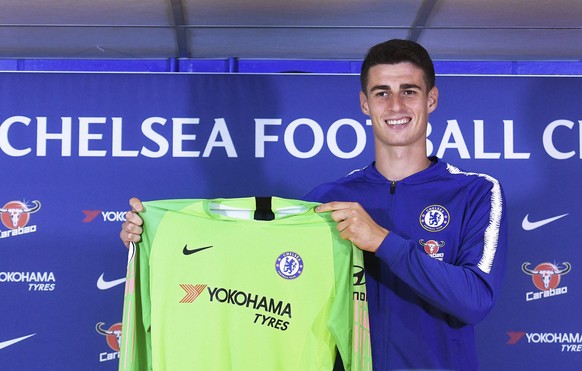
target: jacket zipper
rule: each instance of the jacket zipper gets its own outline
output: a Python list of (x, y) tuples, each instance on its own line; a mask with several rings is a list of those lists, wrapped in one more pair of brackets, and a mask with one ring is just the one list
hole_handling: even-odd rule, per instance
[(392, 180), (390, 186), (390, 194), (393, 195), (395, 194), (396, 185), (396, 181), (394, 180)]

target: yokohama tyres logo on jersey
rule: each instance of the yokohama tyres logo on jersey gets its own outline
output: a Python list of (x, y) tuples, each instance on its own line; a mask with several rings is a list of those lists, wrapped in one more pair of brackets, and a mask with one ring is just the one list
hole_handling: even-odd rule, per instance
[(234, 305), (240, 307), (245, 307), (256, 312), (248, 318), (252, 323), (269, 327), (284, 331), (288, 329), (292, 316), (291, 303), (286, 302), (272, 298), (235, 289), (222, 287), (211, 287), (204, 284), (180, 284), (181, 289), (185, 292), (185, 296), (178, 302), (182, 304), (191, 304), (200, 299), (201, 295), (205, 290), (208, 294), (208, 302), (217, 304)]
[(200, 284), (196, 285), (190, 284), (180, 284), (180, 286), (186, 293), (186, 294), (180, 301), (180, 303), (193, 303), (199, 296), (204, 290), (206, 287), (206, 285)]
[(38, 226), (34, 225), (28, 225), (31, 217), (30, 214), (36, 213), (41, 207), (40, 201), (34, 200), (30, 206), (27, 202), (13, 201), (7, 202), (4, 206), (0, 208), (0, 213), (2, 224), (9, 230), (0, 230), (0, 238), (12, 237), (26, 234), (36, 232)]

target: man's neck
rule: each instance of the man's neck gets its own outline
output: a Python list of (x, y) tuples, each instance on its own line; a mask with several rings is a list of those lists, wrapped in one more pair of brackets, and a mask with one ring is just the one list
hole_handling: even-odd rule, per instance
[(407, 149), (398, 150), (392, 149), (393, 150), (378, 153), (376, 150), (376, 169), (385, 177), (389, 180), (398, 181), (428, 168), (431, 163), (430, 159), (426, 156), (426, 149), (419, 151), (411, 151)]

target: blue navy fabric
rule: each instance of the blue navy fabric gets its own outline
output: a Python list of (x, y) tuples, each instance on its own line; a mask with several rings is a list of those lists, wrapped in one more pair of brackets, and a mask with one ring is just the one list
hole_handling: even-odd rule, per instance
[(485, 174), (465, 172), (433, 156), (431, 167), (399, 181), (392, 182), (379, 173), (373, 163), (338, 180), (318, 186), (305, 197), (309, 201), (325, 202), (338, 201), (359, 202), (378, 224), (388, 229), (389, 233), (376, 252), (364, 254), (374, 370), (422, 369), (457, 370), (479, 370), (474, 332), (474, 326), (488, 314), (500, 290), (507, 250), (507, 217), (503, 190), (497, 180)]

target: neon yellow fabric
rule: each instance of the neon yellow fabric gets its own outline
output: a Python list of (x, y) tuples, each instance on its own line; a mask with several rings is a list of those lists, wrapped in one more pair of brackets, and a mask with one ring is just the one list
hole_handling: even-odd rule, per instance
[(339, 236), (329, 214), (318, 214), (313, 211), (315, 203), (277, 198), (272, 199), (275, 220), (270, 221), (252, 220), (256, 199), (250, 198), (203, 200), (163, 200), (144, 203), (144, 231), (141, 242), (129, 259), (124, 308), (120, 370), (187, 370), (331, 370), (338, 348), (346, 369), (366, 370), (369, 363), (366, 359), (369, 343), (366, 331), (357, 330), (357, 347), (352, 347), (352, 330), (367, 326), (367, 311), (357, 310), (359, 324), (354, 324), (354, 308), (359, 308), (363, 302), (353, 300), (353, 253), (361, 263), (361, 252)]

